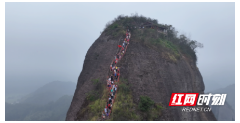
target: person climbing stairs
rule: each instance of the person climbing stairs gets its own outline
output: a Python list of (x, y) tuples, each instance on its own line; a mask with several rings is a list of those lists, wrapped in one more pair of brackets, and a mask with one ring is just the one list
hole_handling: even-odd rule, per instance
[(123, 42), (123, 46), (119, 45), (117, 46), (122, 49), (120, 49), (119, 53), (117, 53), (114, 57), (114, 59), (110, 66), (110, 73), (111, 75), (107, 77), (107, 85), (109, 96), (107, 100), (107, 102), (103, 112), (102, 113), (102, 120), (106, 120), (110, 118), (111, 113), (113, 106), (115, 100), (117, 95), (117, 88), (119, 83), (120, 73), (120, 69), (121, 68), (117, 67), (117, 63), (121, 60), (126, 52), (128, 45), (129, 45), (130, 35), (129, 28), (126, 32), (126, 37), (124, 41)]

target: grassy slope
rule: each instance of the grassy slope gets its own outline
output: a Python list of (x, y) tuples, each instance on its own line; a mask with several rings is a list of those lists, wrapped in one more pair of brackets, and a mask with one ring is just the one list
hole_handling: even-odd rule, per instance
[(132, 36), (133, 34), (134, 39), (136, 39), (136, 41), (143, 43), (149, 47), (150, 48), (160, 52), (161, 53), (163, 53), (165, 57), (165, 59), (169, 60), (173, 62), (177, 62), (177, 61), (180, 57), (180, 50), (178, 46), (174, 44), (170, 41), (169, 40), (167, 36), (165, 36), (161, 33), (160, 33), (153, 29), (147, 28), (143, 29), (138, 29), (134, 30)]
[[(153, 120), (157, 118), (161, 115), (161, 110), (163, 109), (160, 104), (153, 103), (155, 104), (153, 105), (152, 105), (148, 111), (142, 111), (139, 109), (139, 105), (133, 102), (131, 90), (130, 89), (128, 85), (127, 87), (127, 80), (125, 79), (120, 79), (120, 83), (118, 89), (117, 96), (112, 109), (112, 112), (109, 119), (107, 120), (112, 120), (116, 121), (123, 120)], [(95, 121), (101, 119), (101, 114), (104, 109), (105, 105), (106, 105), (108, 92), (107, 88), (104, 85), (101, 98), (92, 98), (92, 100), (91, 101), (89, 97), (88, 100), (88, 105), (82, 109), (81, 108), (81, 112), (79, 112), (78, 117), (82, 119), (84, 117), (85, 120)]]

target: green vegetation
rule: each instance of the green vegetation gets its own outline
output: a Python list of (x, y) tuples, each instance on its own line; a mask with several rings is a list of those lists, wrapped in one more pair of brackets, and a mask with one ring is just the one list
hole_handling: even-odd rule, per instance
[[(88, 118), (90, 118), (87, 120), (95, 121), (99, 119), (100, 117), (101, 119), (101, 113), (104, 109), (104, 108), (106, 105), (108, 93), (108, 89), (103, 85), (101, 85), (101, 89), (100, 89), (97, 91), (91, 91), (91, 92), (87, 94), (87, 101), (86, 99), (87, 106), (86, 106), (80, 110), (80, 112), (78, 114), (78, 118), (83, 118), (86, 113), (88, 114)], [(98, 79), (94, 79), (93, 81), (99, 81)], [(98, 82), (99, 84), (101, 83), (99, 82)]]
[(126, 95), (130, 93), (129, 85), (128, 87), (126, 84), (122, 83), (120, 84), (119, 85), (120, 91), (124, 93), (122, 94), (126, 94)]
[(161, 110), (162, 112), (163, 108), (161, 104), (162, 103), (154, 103), (153, 99), (152, 101), (148, 96), (140, 96), (140, 103), (139, 101), (138, 106), (139, 110), (143, 113), (140, 115), (143, 115), (141, 116), (147, 120), (151, 121), (157, 118), (161, 115)]
[[(81, 108), (77, 115), (78, 119), (88, 118), (87, 120), (95, 121), (100, 119), (98, 118), (101, 118), (101, 114), (104, 109), (104, 108), (106, 105), (108, 94), (108, 89), (107, 89), (105, 84), (102, 84), (98, 78), (96, 79), (92, 79), (92, 81), (95, 87), (93, 91), (90, 91), (90, 92), (86, 94), (86, 99), (83, 105), (84, 105), (82, 109)], [(87, 114), (87, 117), (84, 116)]]
[(154, 50), (161, 52), (165, 55), (165, 58), (170, 60), (174, 62), (176, 62), (180, 57), (180, 51), (179, 46), (170, 41), (169, 39), (162, 34), (160, 33), (156, 33), (156, 31), (152, 29), (147, 28), (143, 30), (140, 29), (133, 31), (133, 35), (132, 37), (136, 39), (140, 42)]
[(146, 119), (150, 121), (157, 119), (160, 115), (161, 117), (161, 113), (163, 113), (160, 111), (164, 110), (164, 109), (160, 103), (159, 104), (155, 103), (149, 110), (150, 111), (145, 112), (146, 116), (147, 116)]
[(143, 118), (147, 119), (148, 120), (153, 120), (157, 118), (161, 115), (161, 110), (163, 110), (163, 108), (160, 103), (158, 104), (153, 101), (147, 96), (140, 96), (140, 101), (138, 105), (138, 107), (143, 114), (142, 113)]
[(89, 91), (91, 92), (87, 93), (87, 100), (91, 102), (91, 101), (95, 101), (98, 97), (99, 95), (98, 91)]
[(107, 28), (103, 31), (107, 34), (105, 35), (109, 35), (113, 37), (114, 38), (118, 38), (116, 37), (122, 36), (122, 38), (125, 34), (125, 30), (123, 26), (118, 24), (118, 23), (111, 24), (109, 23), (107, 24), (108, 28)]
[(154, 100), (153, 102), (148, 96), (140, 96), (140, 100), (139, 105), (138, 105), (140, 110), (143, 111), (148, 111), (150, 107), (154, 104)]
[(98, 84), (99, 80), (100, 79), (94, 79), (92, 80), (94, 85)]
[[(115, 38), (120, 36), (124, 37), (125, 31), (128, 27), (129, 28), (132, 34), (132, 39), (134, 39), (134, 41), (142, 42), (143, 43), (149, 47), (155, 49), (155, 50), (164, 52), (166, 58), (174, 62), (176, 62), (180, 57), (180, 55), (184, 55), (189, 58), (190, 58), (195, 62), (197, 61), (196, 50), (197, 47), (203, 48), (203, 44), (199, 43), (195, 40), (191, 40), (184, 35), (183, 34), (179, 36), (178, 37), (178, 33), (172, 25), (163, 24), (159, 24), (157, 20), (155, 19), (148, 18), (141, 15), (140, 16), (136, 13), (135, 15), (129, 16), (120, 15), (112, 21), (111, 21), (107, 23), (105, 29), (104, 27), (104, 32), (108, 35), (110, 35)], [(155, 29), (148, 28), (140, 29), (139, 27), (149, 22), (151, 26), (154, 27)], [(162, 28), (160, 29), (162, 30), (156, 28), (156, 27)], [(163, 33), (162, 29), (165, 29)]]
[(91, 91), (86, 94), (86, 96), (87, 94), (86, 99), (91, 102), (97, 100), (100, 96), (100, 92), (102, 92), (102, 88), (104, 87), (101, 88), (102, 85), (101, 84), (99, 80), (100, 79), (93, 79), (91, 80), (95, 86), (95, 89)]
[[(154, 103), (149, 97), (145, 96), (141, 96), (139, 104), (134, 103), (132, 93), (127, 79), (121, 78), (120, 78), (118, 86), (118, 90), (116, 94), (116, 98), (113, 105), (111, 114), (109, 119), (108, 120), (112, 121), (112, 120), (116, 121), (123, 120), (132, 120), (136, 121), (141, 120), (153, 120), (157, 118), (161, 115), (161, 110), (163, 110), (162, 105), (160, 104)], [(103, 90), (101, 93), (96, 91), (93, 91), (87, 94), (86, 106), (80, 110), (78, 114), (78, 118), (82, 119), (84, 117), (89, 119), (83, 119), (86, 120), (95, 121), (100, 119), (101, 118), (101, 114), (104, 110), (104, 108), (106, 105), (108, 94), (108, 90), (103, 84), (102, 86)], [(91, 81), (95, 82), (99, 81), (98, 79), (94, 79)], [(87, 117), (84, 116), (87, 114)]]
[[(131, 93), (129, 86), (126, 85), (127, 80), (125, 79), (120, 79), (120, 83), (118, 86), (117, 96), (113, 106), (111, 116), (109, 120), (141, 120), (139, 115), (136, 114), (137, 105), (133, 103), (133, 101)], [(99, 119), (100, 117), (101, 119), (101, 113), (103, 112), (104, 108), (106, 105), (108, 94), (108, 89), (104, 86), (103, 92), (101, 94), (103, 95), (99, 98), (93, 98), (96, 100), (88, 100), (90, 101), (88, 105), (82, 109), (80, 111), (78, 115), (79, 118), (84, 116), (85, 113), (89, 114), (88, 115), (88, 120), (94, 121)], [(89, 97), (91, 97), (90, 95)]]
[(113, 107), (111, 116), (109, 120), (113, 120), (117, 121), (122, 120), (141, 120), (139, 115), (136, 114), (137, 105), (133, 103), (133, 100), (131, 92), (129, 86), (127, 86), (127, 80), (125, 79), (120, 79), (120, 83), (118, 87), (117, 96), (114, 104)]
[(146, 96), (142, 96), (140, 97), (140, 101), (138, 105), (133, 102), (132, 92), (127, 84), (129, 84), (126, 79), (120, 79), (120, 83), (118, 92), (117, 93), (117, 97), (113, 106), (113, 110), (111, 116), (109, 120), (117, 120), (115, 121), (124, 120), (132, 120), (136, 121), (141, 120), (153, 120), (157, 118), (161, 115), (161, 110), (163, 110), (163, 108), (161, 105), (161, 104), (154, 103), (150, 98)]

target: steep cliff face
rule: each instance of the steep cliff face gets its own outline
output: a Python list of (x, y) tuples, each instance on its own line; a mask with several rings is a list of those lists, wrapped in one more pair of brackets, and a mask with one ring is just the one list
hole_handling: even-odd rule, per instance
[(119, 42), (118, 38), (113, 39), (109, 36), (102, 34), (92, 45), (89, 49), (85, 57), (83, 68), (81, 73), (78, 79), (78, 81), (74, 95), (73, 99), (67, 114), (66, 120), (77, 120), (77, 114), (84, 105), (83, 104), (86, 99), (87, 94), (95, 89), (92, 80), (98, 78), (101, 83), (105, 85), (107, 83), (103, 83), (106, 79), (111, 61), (113, 60), (113, 56), (116, 54), (117, 50), (117, 46)]
[(200, 73), (195, 64), (183, 56), (176, 63), (163, 59), (164, 56), (160, 53), (142, 44), (135, 41), (133, 35), (131, 45), (130, 44), (123, 60), (119, 63), (122, 71), (121, 76), (128, 79), (129, 84), (133, 93), (134, 102), (138, 103), (140, 95), (146, 95), (156, 102), (163, 104), (165, 109), (162, 116), (159, 120), (216, 120), (212, 113), (213, 112), (208, 113), (188, 112), (182, 112), (182, 107), (173, 106), (173, 107), (168, 106), (170, 101), (171, 93), (177, 93), (181, 92), (186, 93), (204, 93), (204, 85), (202, 77)]
[[(168, 106), (170, 99), (172, 93), (204, 93), (204, 83), (201, 74), (196, 66), (195, 60), (195, 54), (186, 55), (187, 50), (183, 49), (181, 51), (186, 53), (181, 53), (175, 45), (169, 41), (171, 33), (167, 34), (169, 38), (165, 38), (161, 32), (148, 29), (135, 29), (132, 34), (129, 46), (125, 55), (117, 65), (121, 71), (121, 77), (127, 80), (126, 85), (130, 88), (133, 101), (134, 104), (138, 105), (140, 96), (144, 95), (149, 97), (156, 103), (162, 104), (164, 109), (159, 116), (153, 120), (198, 120), (196, 121), (205, 120), (216, 120), (212, 112), (182, 112), (182, 107), (174, 106)], [(116, 30), (113, 31), (118, 33), (108, 33), (104, 31), (101, 36), (97, 39), (89, 49), (86, 55), (82, 71), (78, 79), (78, 82), (72, 102), (67, 114), (66, 120), (87, 120), (92, 116), (92, 112), (86, 108), (90, 103), (87, 99), (87, 93), (88, 93), (96, 89), (96, 87), (91, 80), (98, 78), (101, 85), (106, 85), (106, 81), (110, 64), (112, 61), (118, 49), (117, 45), (123, 41), (124, 35), (117, 32), (122, 32), (121, 27), (115, 23), (109, 27)], [(134, 107), (133, 111), (138, 115), (144, 114)], [(99, 115), (95, 116), (101, 118), (101, 111), (104, 107), (105, 102), (102, 107), (100, 105)], [(102, 98), (103, 92), (101, 89), (97, 92)], [(158, 44), (163, 46), (161, 48), (153, 44)], [(153, 43), (145, 43), (150, 39)], [(173, 43), (177, 37), (171, 39)], [(184, 37), (180, 40), (184, 43)], [(125, 23), (125, 20), (119, 22)], [(149, 37), (144, 40), (143, 37)], [(142, 120), (148, 120), (143, 118)]]

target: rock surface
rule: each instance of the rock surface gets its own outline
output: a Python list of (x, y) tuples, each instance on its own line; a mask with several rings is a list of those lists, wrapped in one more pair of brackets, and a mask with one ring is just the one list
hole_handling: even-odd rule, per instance
[[(195, 64), (195, 63), (183, 56), (177, 62), (173, 62), (166, 60), (161, 52), (154, 50), (139, 42), (134, 40), (134, 36), (132, 36), (131, 40), (126, 53), (123, 58), (118, 64), (121, 70), (121, 78), (127, 79), (133, 95), (133, 99), (135, 103), (138, 103), (140, 95), (146, 95), (150, 97), (154, 102), (158, 103), (162, 103), (165, 109), (162, 114), (162, 116), (157, 120), (191, 120), (189, 121), (195, 120), (199, 121), (204, 120), (216, 120), (212, 112), (205, 113), (203, 112), (182, 112), (182, 107), (174, 106), (168, 106), (170, 99), (172, 93), (204, 93), (205, 88), (201, 74)], [(113, 59), (115, 54), (117, 51), (117, 45), (123, 40), (115, 39), (111, 39), (103, 34), (93, 43), (93, 44), (89, 49), (86, 55), (82, 71), (78, 79), (78, 83), (75, 92), (72, 102), (67, 114), (66, 120), (76, 120), (77, 116), (77, 113), (81, 108), (86, 97), (86, 93), (92, 90), (93, 86), (91, 80), (97, 78), (99, 78), (101, 82), (105, 82), (110, 64)]]
[(118, 39), (116, 40), (111, 39), (109, 36), (105, 36), (103, 33), (92, 45), (89, 49), (85, 57), (83, 68), (81, 73), (78, 79), (78, 81), (74, 95), (73, 99), (67, 114), (66, 120), (76, 120), (77, 118), (77, 114), (84, 102), (87, 93), (94, 89), (92, 79), (94, 79), (99, 78), (100, 82), (105, 82), (111, 61), (114, 59), (114, 56), (117, 52), (118, 48), (117, 46), (120, 42)]

